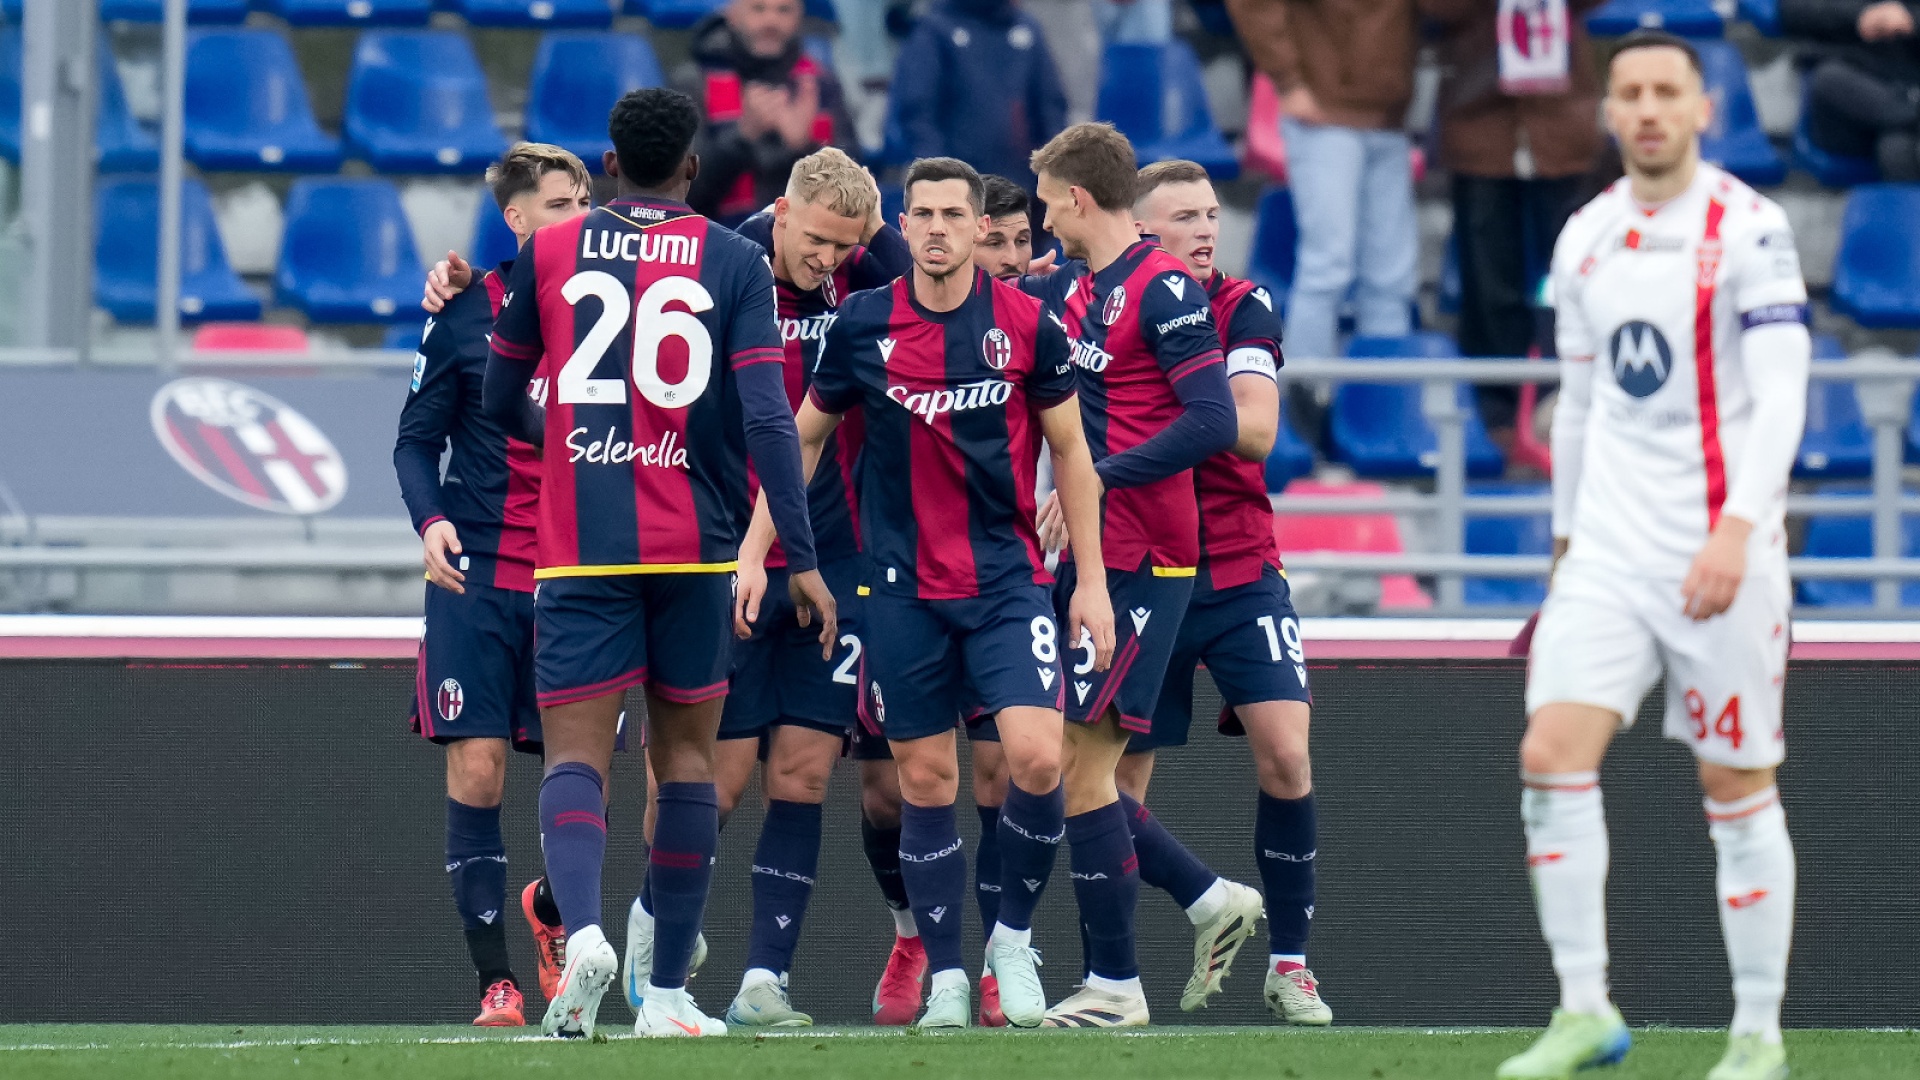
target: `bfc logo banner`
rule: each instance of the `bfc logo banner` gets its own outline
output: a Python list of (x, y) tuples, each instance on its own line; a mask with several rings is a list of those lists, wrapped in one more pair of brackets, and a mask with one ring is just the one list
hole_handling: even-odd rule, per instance
[(284, 402), (241, 383), (218, 378), (194, 377), (169, 382), (154, 395), (149, 412), (154, 434), (176, 463), (199, 481), (223, 495), (256, 509), (293, 515), (315, 515), (335, 507), (347, 493), (347, 469), (339, 452), (319, 427)]

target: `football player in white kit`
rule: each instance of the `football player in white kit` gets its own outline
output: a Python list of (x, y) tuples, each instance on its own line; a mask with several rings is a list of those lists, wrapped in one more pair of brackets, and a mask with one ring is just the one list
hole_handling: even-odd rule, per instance
[(1805, 289), (1787, 220), (1779, 207), (1699, 156), (1699, 136), (1712, 117), (1696, 51), (1681, 38), (1641, 31), (1623, 40), (1611, 60), (1605, 110), (1628, 174), (1574, 216), (1558, 240), (1551, 267), (1563, 388), (1553, 422), (1555, 574), (1532, 641), (1527, 690), (1528, 728), (1521, 745), (1527, 854), (1539, 915), (1563, 993), (1548, 1030), (1530, 1049), (1499, 1066), (1500, 1078), (1563, 1078), (1583, 1067), (1618, 1062), (1630, 1036), (1608, 993), (1604, 893), (1610, 853), (1597, 772), (1611, 738), (1633, 721), (1644, 694), (1666, 674), (1665, 736), (1687, 743), (1697, 757), (1708, 829), (1716, 848), (1718, 902), (1736, 1004), (1728, 1050), (1708, 1080), (1774, 1080), (1787, 1074), (1779, 1024), (1793, 917), (1796, 863), (1774, 779), (1784, 752), (1782, 717), (1790, 596), (1783, 528), (1786, 488), (1804, 424), (1810, 348)]

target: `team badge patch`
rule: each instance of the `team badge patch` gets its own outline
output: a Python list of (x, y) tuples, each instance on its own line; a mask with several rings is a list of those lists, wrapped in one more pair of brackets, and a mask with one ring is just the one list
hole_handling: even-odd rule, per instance
[(345, 462), (327, 436), (312, 422), (286, 404), (246, 385), (219, 378), (193, 377), (170, 382), (157, 392), (150, 406), (150, 421), (157, 440), (183, 469), (213, 490), (256, 509), (286, 514), (309, 515), (325, 512), (339, 503), (348, 489)]
[(1112, 290), (1103, 305), (1102, 312), (1102, 322), (1111, 328), (1118, 321), (1124, 312), (1127, 297), (1124, 286), (1118, 286)]
[(875, 724), (884, 727), (885, 723), (885, 708), (881, 689), (879, 683), (870, 683), (869, 695), (871, 699), (871, 713)]
[(436, 706), (441, 717), (448, 722), (455, 721), (463, 711), (464, 697), (461, 685), (456, 679), (448, 678), (441, 683), (436, 693)]
[(995, 327), (989, 329), (984, 336), (981, 347), (983, 359), (988, 366), (996, 370), (1004, 370), (1012, 360), (1012, 347), (1009, 335), (1002, 329)]

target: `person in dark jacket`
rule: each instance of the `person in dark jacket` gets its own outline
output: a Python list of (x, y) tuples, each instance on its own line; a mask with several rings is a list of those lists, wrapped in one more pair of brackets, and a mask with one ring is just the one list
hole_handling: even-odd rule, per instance
[(1008, 0), (940, 0), (918, 23), (898, 58), (893, 86), (895, 137), (913, 158), (956, 157), (980, 171), (1012, 178), (1031, 190), (1034, 181), (1028, 164), (1031, 154), (1066, 126), (1067, 101), (1039, 23)]
[(694, 210), (727, 224), (737, 223), (783, 193), (794, 162), (829, 144), (857, 154), (859, 146), (834, 72), (804, 51), (800, 31), (803, 8), (801, 0), (731, 0), (725, 8), (693, 27), (690, 62), (676, 73), (675, 85), (702, 104), (706, 119), (696, 146), (702, 165), (687, 198)]
[(1916, 35), (1917, 5), (1890, 0), (1780, 0), (1780, 19), (1784, 35), (1824, 43), (1809, 79), (1808, 132), (1814, 145), (1833, 154), (1877, 159), (1883, 180), (1905, 182), (1920, 181), (1920, 35)]

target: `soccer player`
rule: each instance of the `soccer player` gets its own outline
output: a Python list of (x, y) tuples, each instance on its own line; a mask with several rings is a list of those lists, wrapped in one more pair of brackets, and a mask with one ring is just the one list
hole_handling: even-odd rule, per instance
[[(618, 198), (583, 217), (536, 232), (508, 278), (483, 387), (486, 412), (544, 445), (536, 561), (536, 681), (547, 755), (541, 794), (542, 837), (552, 891), (569, 934), (566, 969), (542, 1025), (547, 1034), (592, 1036), (599, 1002), (619, 963), (601, 927), (600, 880), (606, 840), (603, 793), (625, 689), (646, 685), (649, 757), (658, 783), (656, 824), (648, 871), (656, 921), (653, 968), (634, 1031), (650, 1037), (723, 1034), (724, 1024), (701, 1013), (684, 986), (704, 908), (719, 827), (712, 760), (732, 646), (731, 599), (749, 454), (785, 544), (792, 585), (818, 613), (826, 642), (835, 629), (834, 601), (816, 567), (791, 411), (787, 405), (772, 276), (761, 249), (689, 210), (683, 200), (700, 163), (690, 149), (701, 120), (697, 106), (682, 93), (658, 88), (631, 92), (612, 111), (604, 170), (617, 184)], [(523, 390), (545, 357), (549, 391), (543, 416), (536, 418)]]
[(1032, 260), (1032, 231), (1029, 196), (1026, 190), (1009, 179), (995, 175), (983, 176), (985, 195), (985, 211), (989, 219), (989, 226), (984, 240), (975, 248), (974, 262), (995, 277), (1006, 280), (1019, 278), (1027, 273)]
[(1260, 893), (1217, 876), (1173, 837), (1143, 805), (1157, 749), (1185, 745), (1191, 722), (1195, 668), (1204, 661), (1225, 702), (1221, 730), (1247, 735), (1260, 783), (1253, 845), (1265, 888), (1271, 942), (1264, 996), (1275, 1018), (1295, 1024), (1328, 1025), (1332, 1018), (1304, 957), (1314, 899), (1315, 818), (1308, 756), (1310, 701), (1301, 631), (1275, 541), (1263, 466), (1276, 436), (1280, 414), (1281, 327), (1267, 290), (1217, 271), (1212, 260), (1219, 226), (1219, 204), (1207, 172), (1196, 163), (1176, 159), (1141, 169), (1134, 213), (1141, 233), (1152, 235), (1206, 287), (1223, 346), (1238, 419), (1238, 438), (1232, 450), (1210, 457), (1192, 472), (1200, 511), (1201, 560), (1149, 734), (1132, 736), (1118, 773), (1123, 802), (1131, 816), (1142, 881), (1166, 890), (1184, 908), (1196, 928), (1195, 967), (1180, 1004), (1185, 1011), (1200, 1008), (1217, 991), (1241, 945), (1254, 933), (1263, 909)]
[[(1100, 673), (1090, 644), (1077, 640), (1066, 705), (1068, 724), (1064, 768), (1072, 871), (1086, 944), (1087, 977), (1082, 990), (1049, 1010), (1047, 1024), (1062, 1027), (1138, 1026), (1150, 1020), (1134, 953), (1133, 914), (1140, 878), (1128, 815), (1119, 798), (1115, 773), (1131, 734), (1147, 732), (1194, 582), (1200, 552), (1199, 517), (1191, 469), (1236, 441), (1235, 410), (1207, 293), (1175, 257), (1139, 237), (1132, 215), (1137, 170), (1132, 145), (1109, 124), (1085, 123), (1069, 127), (1032, 156), (1049, 229), (1079, 266), (1029, 281), (1062, 313), (1073, 346), (1086, 429), (1105, 496), (1102, 551), (1116, 609), (1124, 613), (1114, 664)], [(1062, 563), (1058, 589), (1063, 597), (1091, 567), (1077, 555)], [(1051, 499), (1042, 520), (1057, 520), (1057, 504)]]
[[(481, 410), (480, 395), (492, 326), (511, 259), (426, 325), (393, 456), (404, 500), (423, 545), (428, 585), (412, 725), (417, 733), (446, 748), (448, 794), (446, 863), (468, 948), (482, 987), (482, 1008), (476, 1026), (522, 1026), (523, 997), (509, 963), (505, 933), (506, 854), (499, 825), (508, 746), (538, 754), (542, 735), (533, 686), (533, 571), (538, 462), (533, 446), (511, 437)], [(485, 180), (508, 225), (523, 245), (536, 229), (583, 214), (591, 207), (587, 172), (577, 157), (554, 145), (521, 143), (489, 169)], [(541, 990), (548, 999), (554, 995), (565, 950), (565, 933), (543, 877), (527, 885), (521, 904), (539, 946)], [(439, 463), (449, 443), (451, 450), (444, 482)]]
[(1605, 903), (1609, 850), (1598, 771), (1613, 736), (1632, 723), (1644, 694), (1665, 676), (1665, 734), (1694, 751), (1718, 864), (1718, 911), (1734, 979), (1730, 1045), (1709, 1080), (1776, 1080), (1788, 1073), (1779, 1029), (1797, 885), (1794, 856), (1774, 770), (1784, 758), (1783, 699), (1790, 592), (1783, 524), (1786, 491), (1804, 423), (1810, 351), (1806, 291), (1783, 210), (1724, 171), (1700, 160), (1700, 136), (1713, 117), (1696, 50), (1683, 38), (1644, 30), (1622, 39), (1611, 60), (1604, 115), (1621, 149), (1626, 175), (1576, 214), (1559, 237), (1551, 268), (1562, 385), (1553, 423), (1555, 572), (1531, 645), (1521, 759), (1527, 856), (1539, 916), (1562, 992), (1546, 1034), (1497, 1070), (1501, 1078), (1565, 1078), (1579, 1068), (1621, 1060), (1631, 1039), (1608, 993)]
[[(1048, 879), (1064, 826), (1060, 760), (1062, 736), (1060, 640), (1035, 524), (1035, 472), (1044, 435), (1078, 553), (1094, 567), (1067, 602), (1065, 620), (1077, 639), (1084, 631), (1098, 668), (1110, 662), (1114, 626), (1099, 555), (1097, 484), (1075, 401), (1075, 379), (1065, 335), (1039, 302), (974, 266), (971, 251), (986, 228), (980, 177), (963, 161), (935, 158), (918, 160), (907, 170), (905, 232), (916, 265), (910, 277), (848, 299), (830, 331), (819, 369), (797, 422), (808, 467), (843, 413), (858, 405), (867, 424), (859, 506), (871, 566), (860, 600), (866, 633), (862, 720), (885, 732), (895, 759), (902, 796), (901, 872), (927, 958), (931, 989), (920, 1029), (964, 1028), (970, 1020), (969, 983), (960, 953), (967, 870), (953, 810), (959, 787), (954, 722), (967, 704), (996, 715), (1012, 780), (999, 822), (1003, 891), (989, 959), (1010, 1025), (1039, 1026), (1046, 1006), (1030, 941), (1032, 913)], [(742, 551), (746, 557), (765, 533), (763, 514)]]

